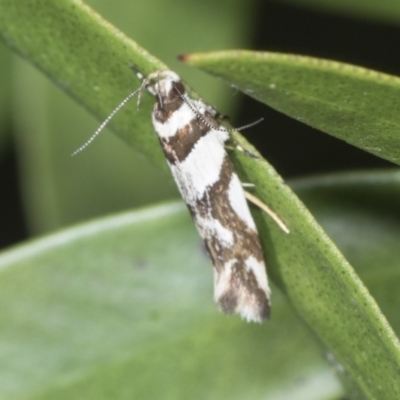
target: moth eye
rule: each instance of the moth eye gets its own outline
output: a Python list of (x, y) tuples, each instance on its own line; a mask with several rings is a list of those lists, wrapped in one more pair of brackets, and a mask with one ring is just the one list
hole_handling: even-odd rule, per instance
[(180, 81), (176, 82), (174, 82), (174, 85), (176, 89), (179, 92), (177, 93), (184, 94), (185, 92), (185, 88), (182, 82)]

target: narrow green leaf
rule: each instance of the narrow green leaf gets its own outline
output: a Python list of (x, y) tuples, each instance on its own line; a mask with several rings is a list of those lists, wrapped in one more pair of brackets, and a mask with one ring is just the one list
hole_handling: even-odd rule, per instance
[(97, 399), (258, 399), (313, 400), (338, 398), (342, 392), (332, 370), (323, 359), (313, 337), (278, 290), (274, 290), (274, 321), (262, 325), (245, 323), (238, 317), (227, 317), (218, 312), (212, 299), (212, 267), (202, 247), (201, 242), (185, 207), (181, 203), (161, 206), (124, 214), (79, 226), (14, 249), (0, 256), (0, 397), (8, 399)]
[[(134, 89), (140, 85), (140, 81), (128, 67), (134, 66), (145, 75), (156, 70), (164, 69), (167, 67), (134, 42), (126, 37), (82, 2), (78, 0), (26, 0), (23, 4), (10, 0), (0, 0), (0, 34), (5, 42), (22, 56), (40, 69), (60, 87), (100, 119), (104, 119), (117, 104)], [(126, 107), (113, 119), (111, 126), (125, 140), (139, 149), (154, 161), (164, 166), (162, 154), (156, 137), (152, 132), (148, 117), (152, 107), (153, 99), (145, 93), (138, 113), (137, 107)]]
[(265, 201), (280, 217), (290, 229), (290, 234), (286, 234), (267, 216), (256, 210), (262, 239), (269, 266), (268, 270), (276, 283), (286, 292), (295, 308), (331, 351), (352, 377), (367, 398), (380, 400), (400, 397), (400, 347), (398, 339), (367, 290), (352, 268), (293, 193), (277, 176), (275, 171), (266, 163), (260, 159), (255, 149), (248, 146), (237, 137), (237, 141), (254, 155), (254, 159), (238, 152), (234, 156), (240, 160), (240, 168), (245, 182), (250, 181), (255, 184), (257, 195)]
[(185, 61), (223, 79), (236, 86), (245, 93), (298, 120), (321, 130), (380, 157), (400, 164), (400, 115), (399, 110), (400, 78), (333, 61), (295, 55), (244, 51), (224, 51), (220, 52), (186, 55)]
[[(396, 171), (391, 171), (356, 173), (345, 173), (304, 179), (294, 182), (293, 187), (302, 199), (313, 212), (316, 218), (334, 239), (339, 248), (352, 264), (374, 298), (398, 336), (400, 332), (400, 293), (398, 289), (400, 284), (400, 251), (399, 247), (400, 233), (400, 213), (398, 205), (398, 199), (400, 195), (400, 173)], [(369, 357), (374, 358), (370, 347), (369, 349), (361, 324), (357, 339), (359, 343), (359, 357), (365, 356), (365, 352), (371, 352)], [(381, 370), (381, 366), (378, 362), (375, 367), (377, 374), (383, 372), (381, 376), (384, 381), (387, 375)], [(348, 398), (352, 399), (356, 398), (352, 393), (348, 393)], [(399, 395), (392, 395), (393, 400)]]
[[(70, 158), (70, 153), (90, 137), (96, 126), (79, 122), (79, 116), (66, 99), (58, 109), (53, 108), (56, 102), (55, 89), (49, 90), (35, 72), (20, 63), (13, 68), (17, 72), (15, 121), (19, 148), (21, 179), (23, 186), (26, 211), (32, 233), (47, 231), (74, 221), (133, 205), (135, 200), (142, 202), (152, 196), (145, 193), (147, 179), (154, 194), (152, 201), (156, 199), (172, 197), (176, 192), (171, 181), (157, 171), (121, 146), (116, 163), (108, 150), (115, 142), (115, 138), (100, 140), (98, 150), (81, 157)], [(145, 74), (166, 67), (121, 33), (82, 2), (75, 0), (27, 0), (22, 3), (4, 0), (0, 0), (0, 34), (7, 44), (42, 71), (56, 84), (102, 121), (128, 94), (139, 86), (140, 82), (128, 66), (134, 65)], [(148, 156), (153, 162), (166, 169), (164, 160), (158, 141), (149, 121), (153, 100), (145, 93), (138, 112), (135, 99), (113, 119), (110, 125), (119, 136)], [(136, 172), (141, 177), (134, 182), (131, 178)], [(125, 172), (118, 175), (118, 167)]]
[[(0, 0), (0, 30), (5, 38), (57, 83), (67, 81), (68, 85), (61, 86), (102, 121), (129, 92), (138, 88), (138, 80), (128, 67), (132, 64), (150, 63), (145, 73), (165, 66), (151, 57), (147, 61), (146, 52), (117, 31), (116, 26), (169, 63), (169, 68), (179, 68), (179, 73), (190, 78), (190, 82), (201, 82), (202, 94), (224, 108), (222, 112), (227, 113), (227, 104), (235, 101), (226, 85), (195, 69), (182, 65), (175, 57), (185, 49), (215, 49), (245, 46), (251, 33), (252, 17), (255, 0), (222, 0), (212, 5), (213, 13), (205, 2), (150, 0), (143, 4), (126, 0), (87, 0), (91, 5), (115, 26), (105, 22), (80, 2), (65, 0), (26, 0), (14, 2)], [(149, 118), (152, 99), (136, 113), (136, 99), (130, 102), (114, 122), (125, 126), (124, 131), (116, 128), (116, 132), (148, 156), (144, 158), (105, 130), (89, 149), (79, 156), (71, 159), (70, 154), (88, 139), (101, 122), (92, 118), (49, 80), (25, 62), (16, 58), (14, 67), (13, 118), (23, 196), (30, 232), (42, 233), (86, 218), (167, 199), (178, 195), (161, 153)], [(177, 10), (179, 10), (179, 29), (165, 29), (176, 24)], [(0, 97), (7, 94), (6, 86), (2, 83)], [(2, 56), (0, 68), (7, 66), (7, 59)], [(3, 74), (4, 83), (11, 83), (10, 76)], [(206, 19), (209, 25), (207, 30), (203, 29)], [(150, 150), (147, 145), (155, 147)]]
[(400, 196), (400, 172), (396, 170), (389, 171), (344, 173), (303, 179), (293, 182), (292, 186), (327, 232), (334, 238), (335, 242), (351, 262), (377, 302), (397, 334), (400, 334), (400, 292), (398, 288), (400, 284), (400, 250), (398, 245), (400, 238), (400, 209), (397, 204)]

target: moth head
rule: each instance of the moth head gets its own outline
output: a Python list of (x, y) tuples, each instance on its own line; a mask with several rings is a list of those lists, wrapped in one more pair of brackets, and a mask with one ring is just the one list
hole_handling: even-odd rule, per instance
[[(137, 104), (138, 109), (143, 91), (147, 89), (152, 94), (156, 96), (161, 104), (169, 99), (178, 96), (176, 95), (182, 96), (185, 90), (180, 78), (177, 74), (169, 70), (165, 70), (152, 73), (145, 79), (143, 81), (140, 87), (130, 94), (113, 110), (96, 131), (85, 143), (71, 154), (74, 156), (84, 150), (99, 134), (103, 129), (120, 109), (125, 106), (126, 103), (138, 93), (138, 100)], [(136, 74), (139, 79), (143, 79), (143, 75), (137, 71)]]
[(184, 94), (185, 90), (180, 77), (175, 72), (168, 70), (158, 71), (151, 74), (147, 77), (144, 85), (148, 91), (154, 95), (160, 95), (164, 97), (168, 97), (170, 93), (179, 94)]

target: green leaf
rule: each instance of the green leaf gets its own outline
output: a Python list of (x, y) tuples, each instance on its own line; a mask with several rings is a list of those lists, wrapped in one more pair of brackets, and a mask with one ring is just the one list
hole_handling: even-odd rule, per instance
[[(0, 0), (0, 30), (4, 40), (21, 55), (39, 68), (59, 86), (94, 114), (104, 119), (116, 105), (130, 92), (132, 87), (138, 87), (141, 83), (128, 67), (133, 65), (145, 75), (155, 70), (166, 69), (165, 65), (153, 57), (142, 48), (119, 32), (82, 2), (67, 0), (62, 1), (34, 0), (25, 1), (23, 6), (11, 0)], [(152, 105), (151, 96), (144, 96), (141, 106), (144, 112), (138, 112), (135, 107), (125, 108), (112, 122), (111, 126), (128, 142), (133, 144), (154, 160), (162, 161), (162, 154), (155, 135), (150, 134), (148, 118)], [(94, 46), (94, 42), (102, 44)], [(135, 130), (135, 136), (130, 133)]]
[(397, 169), (377, 172), (363, 172), (343, 173), (317, 177), (301, 179), (293, 182), (292, 186), (301, 198), (310, 209), (317, 220), (332, 237), (340, 249), (352, 264), (388, 319), (396, 333), (400, 334), (400, 292), (397, 287), (400, 283), (400, 271), (399, 267), (400, 251), (398, 246), (400, 235), (400, 210), (398, 206), (398, 199), (400, 195), (400, 173)]
[[(232, 97), (223, 83), (216, 84), (214, 79), (201, 72), (183, 65), (175, 57), (185, 49), (213, 49), (245, 46), (251, 33), (253, 0), (220, 0), (212, 4), (175, 0), (171, 3), (160, 0), (148, 0), (144, 6), (128, 0), (90, 0), (101, 17), (79, 1), (63, 0), (26, 0), (19, 2), (0, 0), (0, 34), (32, 63), (96, 116), (96, 120), (61, 91), (48, 79), (21, 59), (13, 67), (14, 83), (14, 120), (25, 206), (31, 232), (42, 233), (84, 219), (177, 196), (177, 192), (161, 152), (149, 118), (153, 101), (146, 93), (138, 113), (135, 99), (116, 117), (114, 131), (149, 157), (133, 153), (126, 144), (106, 131), (80, 156), (71, 158), (70, 154), (88, 139), (102, 121), (128, 93), (136, 89), (139, 82), (128, 66), (138, 64), (144, 74), (166, 67), (118, 31), (116, 27), (168, 62), (169, 68), (178, 69), (181, 75), (190, 78), (190, 82), (201, 82), (202, 94), (213, 102), (226, 108)], [(179, 9), (179, 29), (164, 29), (175, 23)], [(203, 30), (204, 20), (208, 22), (209, 29)], [(11, 82), (10, 76), (4, 75), (5, 82)]]
[[(339, 398), (341, 391), (332, 375), (333, 371), (320, 357), (321, 349), (277, 289), (273, 286), (273, 315), (271, 321), (261, 325), (243, 323), (238, 317), (225, 317), (217, 311), (212, 300), (212, 268), (202, 249), (200, 240), (184, 207), (177, 203), (116, 216), (76, 227), (8, 251), (0, 255), (0, 304), (2, 317), (0, 321), (0, 396), (9, 399), (97, 399), (160, 398), (160, 392), (165, 399), (194, 398), (260, 398), (304, 400)], [(397, 332), (400, 332), (399, 260), (400, 218), (396, 199), (400, 193), (399, 172), (330, 176), (296, 181), (294, 187), (355, 266)], [(369, 344), (371, 333), (359, 314), (358, 332), (353, 340), (345, 335), (349, 324), (344, 314), (336, 327), (340, 338), (359, 343), (347, 353), (373, 363), (383, 394), (367, 397), (381, 399), (398, 397), (389, 384), (391, 370)], [(311, 306), (319, 307), (326, 287), (320, 287), (316, 294), (307, 298)], [(327, 356), (340, 375), (347, 373), (328, 350)], [(313, 283), (300, 274), (297, 284), (301, 289)], [(275, 267), (274, 248), (267, 250), (269, 266)], [(334, 324), (336, 318), (327, 307), (326, 324)], [(285, 250), (293, 257), (298, 256), (295, 242)], [(356, 293), (349, 311), (358, 312)], [(344, 289), (339, 287), (334, 298), (340, 298)], [(359, 398), (353, 393), (348, 394), (353, 399)]]
[[(14, 123), (18, 149), (20, 178), (23, 186), (23, 195), (30, 231), (37, 234), (87, 218), (91, 218), (117, 210), (129, 208), (177, 196), (177, 192), (169, 172), (160, 169), (139, 154), (133, 153), (131, 148), (109, 132), (103, 131), (99, 138), (84, 152), (75, 157), (71, 157), (72, 151), (85, 142), (100, 124), (91, 117), (86, 112), (23, 60), (19, 59), (15, 63), (14, 70), (17, 77), (15, 87), (16, 106)], [(136, 109), (135, 100), (127, 107)], [(154, 132), (149, 130), (149, 134), (155, 136)]]
[(398, 102), (400, 95), (400, 78), (354, 66), (327, 60), (286, 54), (244, 51), (224, 51), (220, 52), (185, 55), (185, 61), (202, 69), (236, 86), (248, 95), (298, 120), (378, 156), (400, 164), (400, 116)]
[(0, 378), (0, 397), (10, 399), (140, 399), (198, 399), (267, 398), (293, 400), (334, 399), (342, 393), (331, 369), (323, 359), (313, 337), (278, 290), (274, 290), (274, 322), (261, 325), (245, 323), (238, 318), (223, 316), (216, 308), (212, 299), (212, 268), (188, 213), (182, 204), (171, 204), (116, 216), (76, 227), (11, 250), (0, 256)]
[[(400, 214), (398, 204), (398, 199), (400, 195), (400, 172), (391, 170), (379, 172), (347, 173), (309, 178), (294, 182), (293, 187), (321, 224), (335, 241), (339, 248), (352, 264), (372, 295), (398, 336), (400, 332), (400, 315), (398, 311), (400, 306), (400, 293), (398, 289), (400, 282), (400, 270), (399, 266), (400, 254), (398, 243), (400, 239)], [(360, 320), (359, 329), (354, 341), (358, 343), (358, 353), (357, 357), (374, 360), (372, 349), (368, 347), (368, 337), (362, 329), (363, 325)], [(386, 380), (385, 373), (381, 370), (382, 365), (378, 361), (372, 368), (378, 373), (382, 372), (381, 379)], [(392, 393), (388, 398), (398, 399), (398, 394)], [(343, 327), (346, 318), (343, 314), (343, 320), (337, 322)], [(395, 346), (399, 348), (398, 340), (394, 340)], [(357, 398), (348, 393), (348, 397), (352, 399)], [(382, 396), (369, 397), (379, 399), (383, 397)]]
[[(299, 313), (346, 369), (364, 394), (371, 399), (391, 399), (400, 396), (400, 348), (398, 340), (374, 300), (349, 264), (298, 199), (280, 179), (269, 165), (260, 159), (255, 149), (248, 146), (237, 137), (237, 141), (255, 156), (251, 158), (239, 152), (234, 155), (240, 160), (243, 182), (251, 181), (255, 186), (258, 197), (264, 200), (274, 210), (290, 229), (290, 234), (284, 234), (268, 216), (257, 211), (260, 232), (268, 262), (268, 271), (280, 288), (284, 290)], [(360, 331), (363, 337), (360, 341)]]
[[(64, 101), (64, 110), (54, 110), (48, 115), (49, 104), (53, 102), (54, 88), (51, 92), (44, 86), (43, 79), (37, 79), (30, 70), (19, 76), (17, 82), (18, 100), (16, 114), (19, 150), (26, 203), (32, 230), (41, 232), (88, 216), (98, 215), (112, 209), (119, 209), (135, 203), (134, 199), (147, 198), (140, 193), (147, 187), (143, 170), (148, 173), (147, 179), (158, 181), (154, 192), (164, 185), (164, 196), (168, 197), (175, 193), (171, 180), (167, 181), (165, 172), (157, 179), (155, 170), (139, 160), (133, 164), (129, 159), (129, 152), (121, 146), (118, 150), (125, 163), (117, 162), (120, 170), (131, 169), (125, 173), (123, 182), (116, 178), (118, 171), (111, 160), (104, 155), (114, 142), (110, 139), (100, 140), (101, 155), (71, 158), (70, 154), (90, 136), (98, 124), (77, 124), (71, 104)], [(121, 33), (82, 2), (78, 1), (28, 0), (22, 3), (5, 0), (0, 0), (0, 33), (8, 45), (41, 70), (56, 84), (102, 121), (127, 94), (139, 86), (140, 81), (128, 67), (134, 65), (145, 74), (166, 66)], [(160, 146), (149, 122), (153, 99), (145, 93), (139, 112), (134, 101), (113, 119), (111, 126), (118, 135), (145, 154), (154, 162), (165, 167)], [(140, 171), (140, 179), (135, 183), (128, 180), (133, 171)], [(96, 171), (96, 166), (101, 163), (102, 167)], [(115, 188), (120, 188), (118, 198)], [(103, 187), (105, 181), (112, 182)], [(17, 73), (23, 69), (17, 66)], [(72, 134), (75, 140), (71, 141)]]

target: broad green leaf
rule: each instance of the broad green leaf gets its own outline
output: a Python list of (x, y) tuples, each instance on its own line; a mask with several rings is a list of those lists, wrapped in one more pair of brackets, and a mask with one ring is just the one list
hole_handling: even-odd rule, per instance
[(400, 21), (400, 3), (396, 0), (326, 0), (322, 1), (318, 0), (279, 0), (297, 6), (303, 6), (335, 12), (347, 16), (352, 16), (366, 18), (373, 20), (388, 21), (386, 22), (399, 23)]
[(244, 323), (237, 317), (227, 317), (218, 312), (212, 299), (212, 268), (186, 209), (182, 204), (171, 204), (116, 216), (79, 226), (15, 248), (0, 256), (0, 397), (9, 399), (97, 399), (236, 399), (313, 400), (338, 398), (342, 391), (313, 337), (278, 290), (274, 290), (274, 316), (272, 322), (261, 325)]
[[(320, 357), (320, 348), (292, 311), (277, 289), (273, 286), (273, 313), (271, 321), (262, 325), (246, 324), (237, 317), (225, 317), (217, 312), (212, 301), (212, 272), (192, 223), (182, 205), (172, 204), (104, 219), (73, 228), (3, 253), (0, 257), (0, 303), (2, 314), (0, 322), (0, 396), (9, 399), (99, 399), (160, 398), (160, 392), (165, 399), (194, 398), (235, 398), (304, 400), (341, 398), (339, 386)], [(400, 330), (398, 287), (400, 278), (398, 243), (400, 239), (399, 216), (396, 198), (400, 191), (399, 173), (373, 173), (323, 177), (295, 182), (295, 188), (320, 221), (352, 261), (398, 334)], [(362, 330), (361, 316), (357, 339), (363, 347), (360, 357), (373, 350), (367, 346), (369, 333)], [(340, 374), (347, 373), (329, 352), (325, 354)], [(346, 314), (336, 329), (346, 330)], [(275, 263), (271, 247), (268, 259), (270, 267)], [(321, 293), (308, 301), (320, 304)], [(377, 398), (397, 398), (390, 392)], [(384, 365), (378, 365), (375, 373), (385, 372)], [(289, 246), (286, 250), (296, 256), (296, 248)], [(387, 377), (383, 376), (381, 384), (385, 386)], [(302, 276), (297, 283), (304, 286)]]
[(225, 51), (216, 53), (192, 54), (184, 57), (187, 62), (223, 79), (236, 86), (250, 96), (298, 120), (321, 130), (380, 157), (400, 164), (400, 116), (398, 102), (400, 95), (400, 78), (350, 65), (326, 60), (289, 54), (243, 51)]

